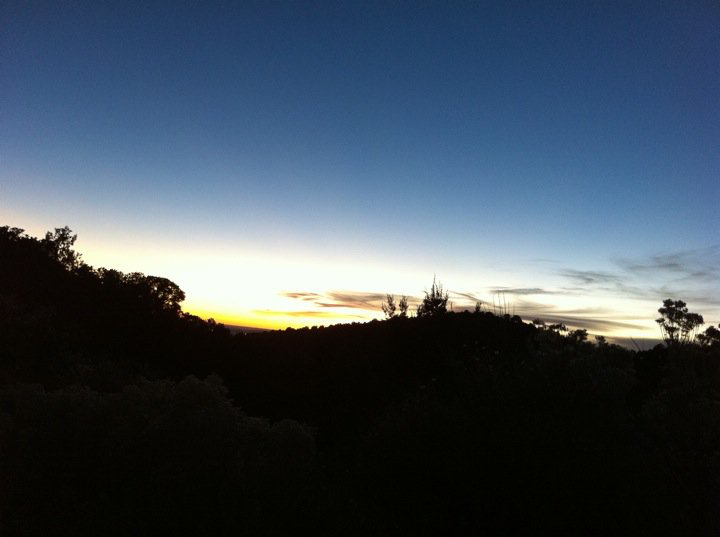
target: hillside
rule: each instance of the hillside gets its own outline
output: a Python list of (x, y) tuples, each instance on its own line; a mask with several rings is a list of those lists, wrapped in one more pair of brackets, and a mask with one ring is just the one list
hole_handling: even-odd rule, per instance
[(251, 535), (422, 535), (593, 534), (716, 535), (720, 530), (720, 342), (669, 344), (638, 352), (601, 341), (589, 342), (584, 333), (484, 312), (446, 313), (309, 329), (244, 333), (182, 312), (183, 290), (165, 278), (87, 266), (73, 249), (74, 238), (66, 227), (37, 240), (12, 227), (0, 230), (0, 535), (139, 535), (247, 533)]

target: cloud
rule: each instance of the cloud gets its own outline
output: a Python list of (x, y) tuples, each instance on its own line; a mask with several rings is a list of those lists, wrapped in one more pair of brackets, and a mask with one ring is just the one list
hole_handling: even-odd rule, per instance
[(550, 324), (560, 323), (573, 328), (586, 329), (592, 333), (604, 333), (622, 330), (645, 330), (646, 326), (634, 323), (635, 317), (625, 316), (610, 308), (595, 307), (566, 309), (552, 305), (521, 299), (513, 304), (514, 313), (527, 321), (538, 318)]
[[(380, 312), (382, 302), (386, 297), (385, 293), (341, 290), (343, 291), (330, 291), (323, 293), (304, 291), (281, 291), (280, 296), (299, 301), (308, 306), (313, 306), (319, 309), (298, 311), (290, 310), (254, 310), (253, 313), (264, 316), (280, 316), (316, 318), (325, 319), (368, 319), (368, 315), (348, 314), (344, 309)], [(413, 299), (409, 297), (411, 305)]]
[(620, 283), (622, 279), (620, 275), (602, 271), (594, 271), (570, 269), (566, 269), (558, 272), (560, 275), (572, 280), (576, 283), (587, 285), (592, 284), (597, 284)]
[(312, 301), (316, 300), (322, 296), (316, 293), (306, 292), (284, 292), (280, 295), (290, 298), (297, 299), (308, 301)]
[[(634, 317), (606, 307), (584, 307), (564, 308), (531, 300), (532, 295), (555, 296), (572, 296), (589, 300), (593, 297), (618, 298), (660, 302), (666, 298), (682, 299), (705, 315), (707, 319), (713, 316), (720, 318), (720, 244), (708, 248), (657, 254), (633, 259), (627, 258), (611, 260), (615, 268), (608, 270), (584, 270), (571, 267), (561, 268), (554, 272), (564, 278), (568, 284), (556, 288), (488, 286), (489, 294), (499, 299), (501, 304), (494, 304), (500, 311), (504, 309), (527, 320), (540, 318), (549, 323), (562, 323), (573, 328), (583, 328), (595, 333), (614, 333), (632, 330), (645, 331), (649, 327)], [(352, 317), (344, 312), (357, 310), (356, 318), (367, 318), (378, 315), (386, 293), (345, 290), (335, 290), (322, 293), (305, 291), (285, 291), (282, 296), (298, 301), (316, 311), (260, 313), (266, 315), (287, 315), (299, 317), (337, 318)], [(478, 301), (492, 309), (492, 301), (480, 299), (476, 292), (461, 290), (449, 290), (450, 302), (449, 307), (455, 311), (472, 310)], [(409, 303), (413, 309), (423, 298), (409, 296)], [(360, 311), (374, 313), (361, 316)]]
[(612, 260), (618, 269), (611, 271), (580, 270), (568, 268), (556, 272), (574, 284), (581, 287), (569, 286), (562, 289), (576, 293), (590, 294), (604, 294), (644, 300), (659, 300), (670, 297), (681, 299), (689, 303), (696, 304), (715, 309), (720, 307), (720, 244), (705, 248), (657, 254), (632, 259), (628, 258), (617, 258)]
[[(586, 329), (591, 332), (601, 332), (615, 331), (620, 329), (644, 330), (646, 326), (622, 321), (617, 321), (610, 319), (585, 317), (579, 316), (550, 314), (552, 315), (541, 315), (540, 318), (547, 323), (551, 324), (558, 323), (574, 328)], [(519, 312), (518, 315), (524, 318), (528, 318)]]
[(501, 294), (503, 293), (513, 295), (527, 295), (550, 294), (558, 294), (557, 292), (535, 287), (536, 288), (524, 288), (502, 287), (497, 287), (495, 288), (491, 288), (490, 292), (494, 294)]
[[(647, 327), (633, 322), (634, 318), (621, 315), (609, 308), (594, 307), (565, 309), (549, 304), (532, 301), (521, 297), (537, 294), (554, 295), (554, 291), (531, 287), (525, 288), (504, 288), (498, 287), (492, 289), (519, 297), (510, 304), (511, 312), (528, 321), (539, 317), (547, 323), (561, 323), (573, 329), (585, 329), (592, 333), (609, 333), (627, 330), (642, 330)], [(310, 303), (320, 309), (313, 311), (279, 311), (257, 310), (257, 314), (267, 316), (286, 316), (325, 319), (338, 318), (367, 319), (362, 315), (349, 315), (341, 311), (333, 312), (332, 309), (351, 309), (369, 311), (379, 311), (380, 305), (386, 295), (382, 293), (343, 290), (324, 293), (306, 292), (286, 292), (281, 295), (300, 301), (304, 304)], [(454, 311), (472, 310), (478, 298), (473, 292), (450, 291), (451, 296), (465, 299), (451, 303)], [(421, 300), (413, 297), (411, 303), (416, 303)], [(565, 290), (557, 293), (564, 294)]]
[(477, 302), (481, 300), (475, 296), (475, 294), (467, 292), (453, 291), (448, 291), (449, 294), (456, 297), (464, 298), (470, 300), (473, 304)]
[[(375, 292), (349, 291), (330, 291), (322, 294), (313, 292), (284, 292), (280, 295), (285, 297), (309, 302), (319, 308), (340, 308), (379, 311), (381, 306), (382, 301), (386, 299), (386, 294)], [(417, 300), (413, 297), (408, 297), (410, 304)], [(395, 297), (399, 300), (399, 295)]]
[[(386, 298), (386, 294), (366, 292), (342, 291), (341, 292), (331, 291), (326, 295), (332, 302), (324, 307), (342, 307), (364, 309), (378, 309), (383, 300)], [(337, 305), (332, 305), (334, 303)]]
[(720, 244), (704, 248), (651, 255), (641, 259), (634, 259), (620, 258), (613, 260), (620, 268), (626, 272), (642, 274), (646, 276), (656, 276), (683, 279), (715, 281), (720, 280)]
[(588, 307), (584, 308), (578, 308), (555, 310), (557, 314), (564, 315), (585, 317), (590, 316), (603, 318), (606, 317), (612, 317), (612, 319), (627, 320), (631, 320), (637, 318), (633, 316), (623, 315), (612, 309), (601, 307)]

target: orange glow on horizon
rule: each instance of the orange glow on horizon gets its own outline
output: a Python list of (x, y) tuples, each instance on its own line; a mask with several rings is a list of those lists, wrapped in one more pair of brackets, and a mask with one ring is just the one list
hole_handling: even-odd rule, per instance
[[(223, 324), (265, 329), (283, 329), (368, 321), (384, 317), (379, 305), (387, 292), (411, 297), (411, 313), (435, 274), (449, 291), (456, 310), (473, 309), (476, 300), (482, 301), (486, 310), (493, 311), (493, 304), (501, 294), (509, 311), (515, 312), (527, 321), (537, 318), (552, 322), (562, 322), (572, 328), (587, 328), (589, 333), (612, 337), (657, 338), (656, 312), (662, 298), (628, 297), (600, 289), (566, 289), (567, 281), (551, 271), (544, 272), (522, 266), (450, 267), (432, 265), (428, 270), (409, 260), (389, 264), (382, 256), (369, 253), (362, 260), (338, 250), (331, 256), (305, 251), (297, 253), (266, 244), (253, 248), (243, 243), (199, 242), (174, 236), (170, 239), (122, 232), (106, 237), (101, 233), (77, 229), (78, 241), (75, 246), (85, 262), (94, 267), (109, 267), (125, 272), (139, 272), (168, 278), (181, 287), (187, 297), (182, 310), (205, 319), (212, 318)], [(17, 226), (24, 227), (31, 236), (42, 236), (51, 226), (29, 218), (17, 218)], [(706, 324), (717, 325), (720, 315), (716, 308), (701, 309), (693, 304), (693, 308), (705, 316)], [(520, 287), (520, 293), (501, 291)]]
[(272, 330), (282, 330), (286, 328), (297, 328), (358, 322), (366, 322), (379, 317), (368, 310), (368, 315), (347, 314), (345, 315), (335, 312), (255, 310), (250, 314), (219, 313), (208, 309), (193, 307), (184, 307), (183, 311), (206, 320), (211, 318), (217, 322), (225, 325)]

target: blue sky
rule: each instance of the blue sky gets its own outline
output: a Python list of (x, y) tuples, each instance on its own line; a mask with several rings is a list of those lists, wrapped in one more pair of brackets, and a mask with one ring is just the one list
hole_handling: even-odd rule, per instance
[[(89, 263), (170, 276), (188, 293), (187, 309), (231, 322), (271, 326), (366, 319), (379, 314), (377, 296), (388, 291), (420, 297), (436, 273), (450, 289), (491, 303), (504, 288), (521, 314), (596, 321), (625, 318), (637, 328), (594, 325), (597, 332), (655, 335), (651, 320), (665, 293), (705, 299), (693, 309), (720, 321), (719, 231), (720, 159), (720, 7), (714, 2), (499, 2), (495, 3), (303, 2), (29, 2), (4, 2), (0, 10), (0, 217), (35, 234), (67, 223), (80, 235), (78, 245)], [(354, 292), (359, 301), (331, 300)]]

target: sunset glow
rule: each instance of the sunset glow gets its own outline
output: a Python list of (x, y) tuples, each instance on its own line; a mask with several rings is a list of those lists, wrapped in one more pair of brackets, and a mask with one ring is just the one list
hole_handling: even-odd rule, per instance
[(720, 322), (720, 185), (717, 10), (706, 5), (548, 7), (526, 4), (519, 19), (510, 8), (417, 8), (359, 4), (342, 13), (295, 4), (241, 5), (200, 12), (190, 5), (156, 4), (139, 12), (93, 5), (26, 10), (21, 3), (2, 8), (0, 52), (3, 111), (0, 145), (0, 223), (22, 227), (35, 236), (67, 224), (80, 236), (76, 246), (89, 264), (170, 277), (186, 292), (185, 311), (229, 324), (269, 329), (378, 319), (384, 294), (407, 295), (415, 305), (436, 276), (447, 287), (455, 310), (472, 309), (477, 300), (492, 312), (501, 303), (526, 319), (552, 319), (599, 334), (627, 337), (659, 337), (654, 318), (662, 298), (682, 298), (711, 322)]

